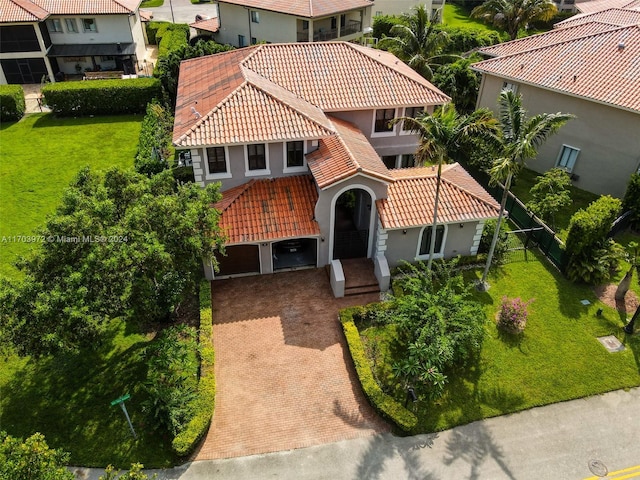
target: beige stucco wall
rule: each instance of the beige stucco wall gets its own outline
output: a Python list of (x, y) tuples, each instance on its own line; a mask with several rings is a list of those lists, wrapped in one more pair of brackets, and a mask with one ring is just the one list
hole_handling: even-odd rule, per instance
[[(640, 114), (631, 112), (524, 84), (518, 84), (518, 93), (522, 94), (523, 104), (531, 114), (563, 112), (573, 114), (577, 117), (566, 124), (540, 148), (538, 158), (528, 162), (528, 167), (541, 173), (555, 166), (563, 144), (580, 150), (572, 173), (580, 177), (573, 184), (578, 187), (599, 194), (609, 194), (619, 197), (624, 195), (629, 176), (640, 168)], [(498, 77), (484, 75), (481, 85), (477, 107), (488, 107), (497, 112), (497, 99), (504, 81)]]
[(251, 37), (255, 37), (257, 42), (266, 41), (273, 43), (281, 43), (296, 42), (296, 17), (278, 13), (255, 9), (259, 14), (259, 23), (251, 23), (249, 9), (241, 6), (220, 3), (218, 7), (220, 26), (218, 37), (219, 43), (227, 43), (238, 47), (238, 35), (245, 35), (246, 45), (250, 45)]
[(375, 0), (373, 8), (374, 15), (380, 14), (383, 15), (398, 15), (404, 13), (410, 13), (412, 7), (423, 4), (426, 5), (428, 11), (431, 11), (432, 5), (431, 0), (419, 1), (421, 0)]

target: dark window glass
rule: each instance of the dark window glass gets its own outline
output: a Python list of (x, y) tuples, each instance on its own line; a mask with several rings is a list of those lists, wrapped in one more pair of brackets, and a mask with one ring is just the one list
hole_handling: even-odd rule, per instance
[[(407, 107), (405, 110), (405, 117), (416, 118), (424, 112), (424, 107)], [(406, 125), (403, 124), (403, 129), (404, 131), (408, 131), (411, 129), (409, 125), (404, 126)]]
[(247, 146), (248, 158), (248, 164), (249, 170), (266, 170), (266, 165), (265, 144), (252, 144)]
[(291, 142), (287, 142), (287, 167), (303, 167), (304, 163), (303, 141), (295, 141)]
[(389, 132), (393, 130), (393, 125), (389, 123), (395, 118), (395, 109), (382, 109), (380, 110), (376, 110), (376, 115), (374, 131), (377, 132)]
[[(419, 254), (422, 255), (428, 255), (430, 250), (431, 239), (432, 233), (432, 227), (431, 226), (424, 228), (422, 235)], [(441, 253), (444, 231), (444, 225), (440, 225), (436, 227), (436, 237), (435, 244), (434, 253)]]
[(40, 51), (41, 49), (36, 34), (35, 30), (33, 25), (21, 25), (17, 26), (0, 26), (0, 52), (4, 53), (15, 52)]
[(331, 29), (333, 30), (337, 28), (337, 18), (335, 17), (331, 17)]
[(400, 168), (408, 168), (416, 166), (415, 157), (415, 155), (411, 154), (404, 154), (406, 155), (402, 155), (401, 160)]
[(383, 155), (382, 160), (386, 167), (390, 169), (395, 169), (396, 167), (396, 163), (397, 157), (394, 155), (390, 156), (384, 156)]
[(225, 155), (225, 151), (224, 147), (211, 147), (207, 149), (207, 155), (209, 172), (210, 174), (227, 173), (227, 169)]
[(2, 59), (0, 62), (8, 84), (28, 84), (41, 83), (43, 76), (48, 75), (44, 59), (40, 58), (35, 58), (31, 59)]

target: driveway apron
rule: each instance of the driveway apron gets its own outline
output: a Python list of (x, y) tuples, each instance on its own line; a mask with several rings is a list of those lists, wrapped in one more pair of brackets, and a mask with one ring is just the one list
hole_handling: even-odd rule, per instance
[(323, 268), (268, 275), (221, 280), (212, 283), (213, 331), (216, 360), (215, 368), (217, 383), (216, 405), (212, 425), (204, 442), (195, 455), (196, 460), (234, 457), (294, 449), (389, 431), (389, 426), (377, 416), (363, 395), (337, 318), (339, 310), (348, 306), (370, 303), (378, 300), (378, 294), (369, 294), (337, 299), (333, 298), (326, 272)]

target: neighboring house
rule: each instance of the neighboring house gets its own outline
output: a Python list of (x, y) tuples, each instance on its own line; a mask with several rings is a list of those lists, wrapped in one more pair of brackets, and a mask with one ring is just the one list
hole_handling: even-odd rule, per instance
[(585, 14), (593, 13), (612, 8), (640, 9), (640, 0), (586, 0), (584, 1), (578, 0), (575, 5), (578, 12)]
[[(215, 275), (208, 265), (207, 277), (267, 273), (306, 266), (321, 267), (337, 259), (364, 257), (373, 258), (382, 288), (389, 269), (403, 260), (427, 259), (431, 232), (436, 178), (435, 167), (412, 167), (419, 139), (401, 124), (389, 122), (402, 116), (413, 116), (448, 102), (449, 98), (390, 53), (345, 42), (326, 42), (262, 45), (185, 61), (180, 66), (173, 144), (192, 160), (196, 182), (202, 185), (220, 181), (223, 198), (216, 206), (221, 212), (220, 224), (228, 236), (226, 256), (220, 256), (220, 273)], [(497, 217), (498, 205), (458, 164), (444, 167), (435, 257), (476, 254), (485, 219)]]
[[(577, 187), (599, 194), (610, 194), (620, 197), (624, 194), (630, 175), (640, 170), (640, 54), (640, 28), (637, 17), (640, 12), (613, 10), (590, 15), (598, 21), (586, 23), (578, 21), (566, 22), (564, 27), (545, 33), (482, 49), (481, 53), (496, 57), (473, 65), (473, 69), (483, 74), (477, 105), (497, 110), (497, 99), (500, 91), (506, 87), (522, 95), (523, 104), (531, 114), (562, 112), (576, 115), (541, 147), (537, 159), (529, 163), (529, 167), (541, 173), (556, 166), (568, 171)], [(623, 26), (612, 25), (613, 21)]]
[(123, 71), (128, 74), (135, 74), (141, 68), (138, 62), (144, 58), (145, 48), (144, 33), (138, 9), (141, 0), (0, 0), (0, 84), (16, 84), (39, 83), (45, 75), (52, 81), (67, 74), (77, 74), (85, 71), (110, 70)]
[(419, 5), (425, 5), (428, 11), (430, 11), (432, 18), (436, 16), (438, 10), (443, 8), (446, 0), (426, 0), (422, 1), (418, 0), (375, 0), (373, 8), (374, 16), (385, 15), (399, 15), (405, 13), (411, 13), (411, 9)]
[(339, 39), (348, 41), (356, 39), (371, 30), (371, 13), (373, 2), (369, 0), (294, 0), (288, 1), (266, 0), (217, 0), (219, 31), (216, 37), (217, 41), (240, 47), (261, 43), (317, 42)]

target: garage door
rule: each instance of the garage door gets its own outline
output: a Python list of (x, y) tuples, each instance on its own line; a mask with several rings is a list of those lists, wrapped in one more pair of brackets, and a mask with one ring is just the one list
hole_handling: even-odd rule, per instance
[(258, 245), (237, 245), (226, 247), (226, 256), (221, 255), (217, 256), (220, 270), (217, 276), (230, 275), (234, 275), (248, 273), (260, 273), (260, 265), (258, 249)]

